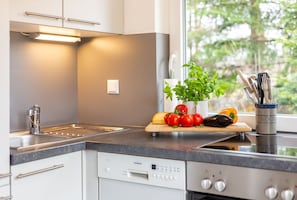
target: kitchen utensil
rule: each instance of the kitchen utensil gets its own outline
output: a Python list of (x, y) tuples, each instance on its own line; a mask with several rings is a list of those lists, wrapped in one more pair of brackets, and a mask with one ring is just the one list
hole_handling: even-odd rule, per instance
[[(258, 99), (256, 94), (253, 88), (249, 82), (248, 78), (243, 73), (241, 70), (237, 69), (237, 71), (244, 87), (244, 91), (249, 99), (255, 104), (256, 102), (257, 104)], [(255, 96), (252, 95), (254, 92)]]
[(255, 79), (253, 79), (255, 78), (250, 76), (248, 79), (250, 85), (252, 89), (253, 95), (254, 93), (256, 100), (257, 98), (257, 102), (259, 100), (259, 96), (257, 87), (257, 83)]
[(239, 76), (241, 79), (245, 89), (246, 87), (247, 89), (247, 90), (250, 94), (253, 93), (253, 90), (249, 83), (248, 78), (247, 79), (246, 75), (244, 75), (242, 71), (238, 69), (237, 70), (237, 71), (239, 75)]
[(270, 91), (271, 91), (269, 82), (270, 82), (270, 78), (269, 78), (268, 74), (263, 74), (262, 79), (262, 83), (261, 87), (264, 95), (264, 103), (267, 104), (271, 103), (271, 96)]
[(263, 72), (259, 73), (258, 72), (257, 79), (257, 87), (259, 96), (259, 100), (258, 102), (259, 104), (263, 104), (264, 102), (264, 94), (262, 88), (262, 80)]

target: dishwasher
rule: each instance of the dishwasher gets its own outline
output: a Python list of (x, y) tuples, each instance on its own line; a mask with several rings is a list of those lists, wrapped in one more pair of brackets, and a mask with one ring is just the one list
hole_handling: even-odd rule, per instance
[(150, 199), (159, 200), (169, 199), (172, 200), (186, 200), (186, 187), (185, 162), (176, 160), (153, 158), (149, 157), (135, 156), (119, 154), (98, 152), (98, 156), (99, 200), (152, 200)]

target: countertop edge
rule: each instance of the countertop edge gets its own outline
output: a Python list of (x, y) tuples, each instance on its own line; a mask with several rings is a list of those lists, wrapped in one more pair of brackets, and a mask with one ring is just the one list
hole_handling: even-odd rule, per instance
[(85, 147), (89, 150), (95, 150), (99, 152), (104, 152), (115, 153), (132, 155), (139, 156), (149, 157), (160, 158), (176, 160), (180, 160), (185, 161), (186, 155), (186, 151), (171, 150), (165, 149), (156, 148), (144, 147), (127, 145), (111, 144), (97, 143), (87, 142)]
[[(98, 138), (93, 141), (84, 141), (61, 145), (63, 146), (54, 147), (26, 152), (15, 152), (11, 151), (10, 159), (11, 165), (15, 165), (41, 159), (64, 154), (82, 150), (92, 150), (100, 152), (106, 152), (140, 156), (159, 158), (177, 160), (198, 162), (218, 164), (261, 169), (282, 171), (286, 172), (297, 173), (297, 159), (291, 158), (256, 154), (237, 153), (213, 151), (204, 149), (196, 149), (192, 148), (182, 149), (175, 148), (170, 149), (165, 146), (159, 147), (147, 145), (142, 145), (140, 140), (138, 145), (132, 142), (128, 143), (122, 143), (122, 141), (118, 141), (113, 143), (107, 140), (107, 142)], [(156, 138), (152, 138), (150, 142), (151, 142)]]
[(84, 142), (77, 142), (75, 143), (70, 143), (62, 145), (57, 147), (53, 147), (42, 149), (32, 151), (24, 152), (17, 152), (11, 151), (10, 156), (10, 165), (15, 165), (33, 161), (51, 157), (61, 155), (86, 149), (86, 143)]

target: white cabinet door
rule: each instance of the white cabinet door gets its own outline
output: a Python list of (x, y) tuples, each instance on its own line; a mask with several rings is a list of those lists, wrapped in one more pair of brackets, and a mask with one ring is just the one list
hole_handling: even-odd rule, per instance
[(169, 33), (169, 2), (174, 2), (171, 0), (140, 0), (142, 1), (136, 0), (125, 0), (124, 3), (124, 34), (130, 34), (153, 33)]
[(10, 19), (11, 21), (20, 22), (24, 22), (28, 23), (45, 25), (54, 26), (62, 26), (63, 16), (62, 18), (63, 11), (62, 13), (63, 4), (62, 0), (37, 0), (39, 1), (33, 0), (10, 0), (11, 5), (10, 6)]
[(140, 0), (125, 0), (124, 11), (124, 34), (132, 34), (147, 33), (151, 33), (155, 32), (155, 1), (147, 0), (138, 1)]
[(11, 183), (11, 187), (12, 195), (14, 200), (54, 200), (82, 200), (82, 167), (81, 158), (82, 152), (81, 151), (34, 161), (17, 165), (11, 166), (12, 178)]
[(10, 20), (13, 22), (21, 22), (33, 24), (42, 25), (61, 27), (84, 30), (112, 33), (122, 33), (123, 27), (123, 0), (52, 0), (11, 0), (10, 13)]
[(65, 20), (64, 23), (64, 27), (69, 28), (73, 28), (85, 30), (90, 30), (103, 32), (114, 33), (122, 33), (123, 25), (123, 0), (64, 0), (64, 16)]
[(0, 199), (3, 200), (9, 200), (13, 198), (10, 196), (10, 192), (9, 185), (5, 186), (0, 187)]
[(1, 96), (0, 101), (0, 123), (1, 121), (0, 130), (0, 199), (5, 197), (5, 198), (9, 196), (9, 136), (9, 8), (9, 0), (1, 0), (0, 15), (0, 45), (0, 92)]
[(89, 150), (84, 150), (83, 153), (83, 200), (98, 200), (98, 163), (97, 159), (98, 157), (98, 153), (97, 151)]
[(101, 5), (99, 12), (101, 20), (102, 20), (101, 29), (101, 31), (105, 32), (114, 33), (119, 33), (119, 34), (123, 33), (123, 21), (124, 15), (123, 10), (123, 0), (99, 0)]

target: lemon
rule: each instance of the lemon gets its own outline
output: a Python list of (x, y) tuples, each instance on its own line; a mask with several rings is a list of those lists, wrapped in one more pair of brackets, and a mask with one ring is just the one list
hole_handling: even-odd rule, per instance
[(166, 112), (158, 112), (154, 114), (152, 118), (152, 124), (166, 124), (164, 118), (164, 116), (168, 113)]

